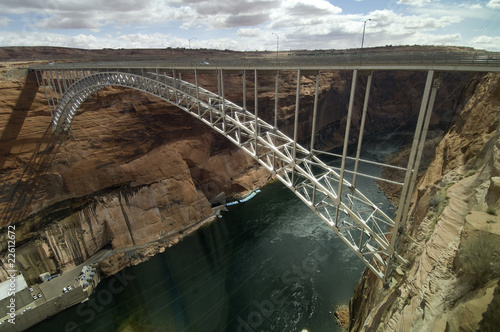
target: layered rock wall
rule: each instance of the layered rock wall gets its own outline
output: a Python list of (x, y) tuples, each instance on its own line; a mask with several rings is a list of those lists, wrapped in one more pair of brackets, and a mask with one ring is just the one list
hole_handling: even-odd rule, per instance
[[(38, 94), (16, 140), (12, 142), (10, 158), (6, 158), (3, 171), (2, 212), (3, 222), (10, 219), (16, 226), (16, 255), (18, 267), (29, 283), (36, 282), (40, 273), (47, 272), (56, 273), (73, 267), (81, 263), (105, 246), (116, 250), (136, 248), (147, 251), (149, 255), (159, 251), (213, 213), (209, 201), (222, 192), (228, 195), (239, 195), (265, 184), (270, 178), (270, 173), (257, 167), (252, 158), (230, 144), (199, 121), (160, 100), (133, 90), (110, 88), (90, 98), (82, 108), (73, 125), (71, 136), (57, 142), (44, 137), (44, 131), (51, 120), (42, 89)], [(6, 108), (15, 103), (16, 93), (3, 95)], [(2, 232), (0, 242), (5, 258), (8, 232)], [(155, 250), (138, 248), (145, 244), (161, 241)], [(0, 280), (8, 276), (5, 264), (0, 270)], [(8, 88), (20, 92), (22, 86), (11, 84)], [(3, 119), (8, 122), (9, 112), (4, 112)], [(22, 218), (14, 219), (21, 211), (25, 212)], [(117, 272), (115, 268), (109, 268), (109, 273)]]
[(455, 123), (448, 131), (436, 148), (434, 159), (418, 184), (407, 223), (404, 227), (399, 252), (409, 263), (395, 268), (386, 286), (366, 270), (351, 302), (351, 331), (475, 331), (481, 326), (498, 326), (498, 318), (487, 314), (500, 274), (500, 229), (498, 183), (500, 156), (499, 116), (500, 112), (500, 74), (488, 74), (483, 76)]

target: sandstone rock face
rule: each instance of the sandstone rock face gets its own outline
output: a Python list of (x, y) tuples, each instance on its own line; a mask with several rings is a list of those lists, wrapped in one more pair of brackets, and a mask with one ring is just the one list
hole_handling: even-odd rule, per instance
[[(16, 231), (18, 266), (29, 282), (35, 282), (42, 272), (54, 273), (77, 266), (106, 245), (116, 250), (138, 247), (156, 241), (164, 241), (154, 249), (159, 251), (192, 226), (213, 214), (209, 200), (222, 192), (229, 196), (242, 194), (265, 184), (270, 178), (270, 173), (256, 166), (252, 158), (230, 144), (199, 121), (160, 100), (136, 91), (110, 88), (85, 102), (73, 125), (71, 136), (57, 143), (43, 135), (51, 119), (43, 91), (39, 91), (21, 130), (10, 148), (11, 158), (4, 158), (2, 209), (3, 222), (14, 219)], [(3, 94), (5, 110), (15, 103), (21, 87), (14, 83), (3, 83), (15, 93)], [(9, 204), (9, 195), (20, 177), (14, 204)], [(111, 274), (127, 264), (138, 263), (140, 259), (135, 260), (108, 270)], [(7, 126), (10, 113), (2, 114), (3, 127)], [(139, 248), (137, 254), (145, 259), (153, 253), (142, 254), (143, 248)], [(29, 163), (36, 164), (23, 175), (23, 168)], [(0, 270), (0, 280), (8, 276), (3, 266)], [(37, 158), (35, 162), (31, 159), (38, 150)], [(6, 242), (2, 237), (2, 246), (6, 246)], [(25, 211), (20, 219), (19, 211)]]
[(499, 202), (497, 183), (499, 157), (498, 153), (500, 101), (500, 74), (488, 74), (483, 77), (455, 123), (437, 146), (434, 159), (420, 181), (413, 199), (413, 207), (403, 232), (403, 237), (398, 251), (410, 263), (395, 269), (386, 289), (367, 270), (351, 302), (352, 315), (350, 331), (475, 331), (481, 326), (492, 326), (491, 319), (484, 321), (483, 316), (494, 299), (494, 292), (500, 273), (500, 235), (499, 228), (500, 218), (496, 215)]
[[(180, 232), (185, 233), (211, 214), (210, 201), (221, 195), (238, 196), (263, 185), (270, 179), (270, 175), (251, 158), (201, 122), (159, 99), (131, 89), (107, 88), (90, 97), (82, 106), (73, 122), (71, 136), (56, 141), (48, 128), (52, 116), (42, 88), (32, 96), (24, 83), (27, 71), (19, 68), (28, 63), (1, 63), (0, 128), (4, 128), (0, 155), (2, 187), (0, 194), (1, 225), (15, 224), (18, 249), (19, 269), (31, 283), (43, 272), (56, 273), (75, 266), (106, 246), (116, 250), (118, 256), (109, 258), (104, 270), (111, 274), (128, 265), (139, 262), (176, 241)], [(421, 72), (375, 72), (365, 134), (412, 125), (416, 120), (425, 76)], [(352, 72), (326, 71), (320, 74), (316, 148), (328, 149), (342, 145), (351, 84)], [(249, 111), (255, 112), (254, 93), (257, 88), (259, 116), (270, 123), (274, 122), (275, 88), (276, 77), (273, 72), (258, 72), (256, 88), (254, 72), (223, 75), (226, 98), (243, 106), (242, 83), (246, 78), (246, 104)], [(293, 137), (297, 71), (279, 72), (278, 93), (278, 128)], [(456, 83), (468, 79), (470, 75), (448, 74), (443, 80), (438, 110), (432, 124), (439, 126), (447, 125), (460, 105), (467, 88)], [(310, 140), (316, 76), (306, 72), (301, 78), (298, 137), (306, 146)], [(354, 138), (359, 128), (366, 76), (361, 75), (356, 94), (351, 131)], [(204, 74), (199, 77), (200, 85), (214, 92), (218, 90), (216, 75)], [(6, 231), (0, 234), (0, 257), (6, 257)], [(129, 254), (120, 259), (124, 250), (133, 250), (136, 254), (132, 260)], [(0, 269), (0, 280), (7, 278), (6, 269), (4, 265)], [(193, 75), (182, 73), (182, 79), (194, 82)]]

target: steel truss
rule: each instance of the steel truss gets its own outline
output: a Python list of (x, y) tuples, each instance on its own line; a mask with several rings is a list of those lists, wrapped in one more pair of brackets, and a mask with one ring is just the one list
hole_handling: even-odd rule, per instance
[[(404, 261), (395, 251), (399, 227), (407, 213), (418, 166), (437, 86), (433, 70), (429, 72), (411, 155), (404, 183), (396, 183), (404, 187), (396, 218), (392, 219), (358, 190), (355, 185), (357, 176), (367, 176), (358, 172), (360, 154), (372, 76), (372, 72), (363, 73), (368, 76), (357, 151), (354, 170), (346, 171), (346, 156), (358, 70), (354, 68), (343, 154), (339, 156), (342, 162), (340, 169), (329, 166), (318, 157), (320, 151), (314, 150), (314, 138), (318, 97), (318, 89), (320, 73), (316, 71), (316, 88), (311, 141), (309, 150), (297, 143), (300, 86), (301, 70), (297, 70), (297, 95), (295, 112), (294, 137), (290, 138), (277, 128), (277, 101), (275, 105), (275, 124), (269, 124), (258, 117), (257, 78), (258, 72), (254, 69), (255, 83), (255, 113), (248, 112), (245, 98), (241, 107), (224, 98), (224, 70), (218, 69), (214, 71), (218, 81), (218, 94), (199, 87), (197, 69), (192, 70), (195, 80), (194, 84), (180, 79), (174, 68), (171, 74), (149, 68), (118, 71), (75, 69), (68, 69), (37, 70), (39, 81), (43, 86), (53, 115), (53, 127), (56, 134), (69, 130), (76, 113), (81, 105), (89, 96), (106, 87), (119, 86), (135, 89), (154, 95), (182, 109), (205, 123), (224, 136), (254, 158), (292, 191), (325, 222), (329, 225), (356, 255), (381, 279), (387, 278), (393, 259)], [(276, 101), (278, 96), (279, 71), (275, 71), (276, 77)], [(243, 75), (243, 94), (246, 95), (245, 78), (246, 70), (240, 70)], [(346, 172), (352, 173), (352, 183), (348, 182), (344, 176)], [(427, 101), (432, 86), (431, 102)]]

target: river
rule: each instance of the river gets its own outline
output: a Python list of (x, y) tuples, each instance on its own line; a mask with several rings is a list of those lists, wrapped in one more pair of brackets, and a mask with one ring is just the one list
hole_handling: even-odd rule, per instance
[[(89, 331), (93, 332), (116, 331), (281, 331), (285, 332), (298, 331), (320, 332), (325, 331), (341, 331), (335, 321), (333, 313), (337, 305), (348, 304), (365, 266), (335, 234), (332, 230), (289, 190), (279, 182), (273, 182), (262, 188), (262, 192), (247, 202), (229, 207), (216, 221), (190, 235), (173, 247), (141, 264), (129, 268), (101, 282), (89, 301), (70, 308), (30, 329), (29, 331)], [(367, 139), (363, 156), (371, 160), (381, 160), (383, 156), (396, 150), (393, 135), (376, 139)], [(359, 178), (358, 187), (369, 197), (383, 205), (386, 212), (392, 215), (394, 209), (371, 180)], [(365, 164), (361, 171), (376, 175), (381, 173), (380, 167)]]

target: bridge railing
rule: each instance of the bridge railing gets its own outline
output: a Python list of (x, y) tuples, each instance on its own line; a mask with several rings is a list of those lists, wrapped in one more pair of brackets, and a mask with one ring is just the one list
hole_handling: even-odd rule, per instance
[(33, 66), (32, 69), (53, 69), (89, 68), (108, 71), (114, 68), (156, 68), (160, 67), (169, 68), (203, 68), (207, 69), (218, 68), (270, 68), (270, 69), (287, 67), (294, 68), (300, 67), (304, 68), (318, 67), (316, 68), (347, 66), (365, 67), (386, 65), (403, 66), (450, 66), (481, 67), (496, 68), (500, 68), (500, 53), (484, 52), (476, 53), (454, 52), (396, 52), (392, 53), (382, 52), (378, 53), (368, 52), (348, 52), (339, 54), (311, 53), (305, 54), (282, 51), (277, 56), (273, 55), (266, 57), (228, 57), (198, 58), (194, 57), (161, 59), (134, 61), (124, 61), (118, 58), (111, 58), (101, 62), (71, 63), (62, 63)]

